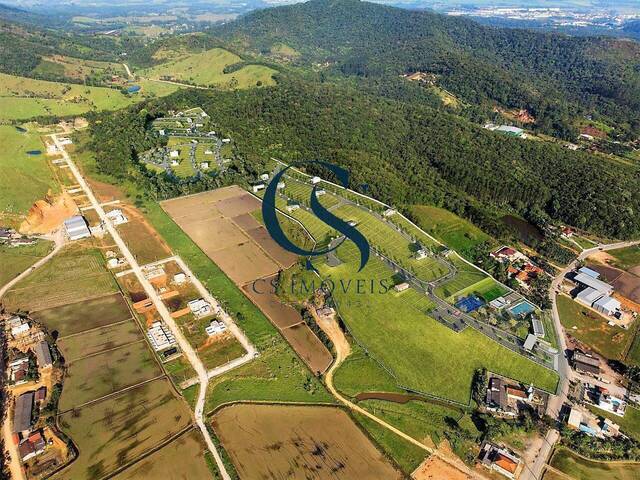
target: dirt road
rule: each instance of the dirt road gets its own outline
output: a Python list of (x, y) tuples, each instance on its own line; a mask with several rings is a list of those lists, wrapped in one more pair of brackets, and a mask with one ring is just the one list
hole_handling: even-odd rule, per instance
[(196, 422), (202, 433), (208, 448), (215, 460), (223, 480), (231, 480), (223, 462), (220, 455), (205, 425), (203, 412), (206, 396), (206, 390), (209, 380), (206, 368), (178, 326), (168, 310), (149, 281), (143, 273), (137, 261), (106, 214), (93, 192), (75, 164), (58, 139), (56, 133), (50, 136), (61, 152), (71, 171), (110, 234), (138, 280), (164, 322), (171, 330), (178, 344), (196, 372), (200, 381), (200, 387), (194, 413)]

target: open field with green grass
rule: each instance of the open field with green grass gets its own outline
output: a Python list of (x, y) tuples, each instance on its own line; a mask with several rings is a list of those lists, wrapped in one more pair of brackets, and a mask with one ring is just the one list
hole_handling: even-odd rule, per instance
[[(3, 173), (0, 177), (0, 213), (19, 214), (26, 214), (35, 201), (44, 197), (49, 190), (56, 194), (59, 189), (53, 173), (47, 162), (44, 152), (45, 148), (37, 131), (30, 125), (23, 126), (26, 132), (19, 131), (16, 127), (7, 125), (0, 125), (0, 144), (2, 148), (0, 152), (0, 169)], [(26, 152), (37, 152), (37, 150), (44, 153), (36, 155), (30, 155)], [(0, 105), (0, 113), (5, 111)]]
[(368, 211), (353, 205), (343, 205), (332, 211), (332, 213), (347, 221), (355, 221), (358, 229), (367, 239), (373, 247), (379, 250), (386, 256), (415, 274), (420, 280), (431, 281), (441, 277), (448, 272), (447, 266), (431, 255), (419, 260), (414, 256), (417, 249), (414, 244), (390, 225), (376, 217)]
[(90, 300), (81, 301), (35, 312), (32, 316), (50, 331), (57, 331), (61, 337), (74, 334), (128, 319), (131, 315), (125, 300), (119, 292)]
[(33, 72), (35, 74), (55, 74), (78, 80), (83, 80), (87, 77), (92, 76), (105, 76), (110, 80), (112, 75), (118, 75), (126, 78), (126, 72), (122, 64), (118, 63), (107, 62), (76, 58), (62, 55), (51, 55), (53, 56), (43, 58)]
[(607, 320), (596, 312), (581, 305), (567, 296), (559, 295), (557, 299), (558, 310), (561, 322), (567, 333), (607, 358), (614, 360), (622, 360), (622, 356), (632, 335), (632, 331), (608, 325)]
[(277, 72), (269, 67), (258, 65), (246, 65), (231, 73), (224, 73), (225, 67), (242, 62), (240, 57), (222, 48), (216, 48), (202, 52), (174, 59), (149, 69), (138, 72), (142, 77), (158, 80), (163, 79), (170, 79), (180, 82), (185, 82), (197, 85), (216, 86), (231, 88), (248, 88), (263, 85), (271, 85), (276, 84), (272, 77)]
[(614, 257), (614, 266), (624, 270), (628, 270), (635, 266), (640, 265), (640, 246), (636, 245), (620, 249), (610, 250), (607, 251), (608, 254)]
[(16, 247), (11, 247), (4, 245), (0, 245), (0, 263), (3, 267), (0, 271), (0, 287), (4, 285), (49, 253), (53, 248), (52, 242), (42, 240), (38, 240), (36, 244)]
[[(558, 448), (554, 454), (550, 463), (551, 466), (572, 477), (576, 480), (637, 480), (640, 467), (640, 463), (634, 463), (625, 464), (614, 462), (610, 462), (590, 461), (575, 454), (570, 450), (563, 448)], [(544, 479), (547, 480), (546, 474)]]
[(58, 416), (58, 423), (64, 432), (72, 438), (80, 453), (79, 457), (66, 468), (51, 478), (58, 480), (88, 480), (101, 477), (133, 460), (187, 427), (191, 422), (191, 416), (186, 404), (174, 395), (168, 381), (164, 379), (158, 379), (113, 397)]
[(102, 255), (99, 250), (85, 247), (77, 243), (67, 247), (43, 266), (20, 282), (5, 295), (3, 302), (6, 307), (13, 310), (37, 311), (100, 296), (117, 291), (117, 286), (112, 276), (106, 269)]
[(192, 378), (196, 376), (196, 372), (188, 361), (182, 356), (175, 359), (165, 363), (163, 365), (165, 369), (173, 381), (177, 385), (186, 380)]
[(42, 116), (56, 116), (79, 115), (92, 110), (115, 110), (120, 109), (147, 98), (167, 95), (177, 90), (179, 86), (143, 81), (135, 83), (142, 86), (141, 92), (135, 95), (124, 95), (118, 89), (103, 87), (93, 87), (81, 85), (46, 81), (4, 74), (0, 74), (0, 120), (19, 120)]
[(144, 480), (152, 478), (183, 479), (192, 479), (196, 480), (214, 478), (205, 458), (206, 447), (199, 431), (194, 429), (177, 438), (167, 445), (115, 476), (113, 480)]
[[(285, 188), (280, 192), (283, 194), (292, 199), (308, 206), (310, 205), (311, 192), (313, 187), (310, 184), (301, 182), (292, 178), (287, 178), (285, 181)], [(338, 205), (342, 200), (328, 192), (317, 197), (320, 203), (326, 208), (330, 208)]]
[(445, 299), (450, 302), (454, 301), (456, 297), (463, 295), (465, 291), (473, 290), (475, 285), (489, 277), (483, 272), (465, 262), (455, 253), (451, 253), (447, 259), (456, 267), (457, 273), (452, 279), (435, 288), (435, 294), (439, 297)]
[(77, 360), (67, 365), (63, 390), (60, 400), (59, 410), (65, 411), (122, 389), (142, 382), (158, 376), (162, 373), (145, 341), (140, 341)]
[(484, 242), (491, 241), (497, 243), (492, 238), (470, 222), (447, 210), (432, 206), (420, 205), (416, 205), (409, 208), (412, 217), (416, 219), (416, 224), (428, 233), (451, 248), (461, 253), (467, 252), (474, 247)]
[(101, 351), (116, 348), (126, 344), (142, 340), (142, 335), (136, 323), (132, 320), (108, 325), (104, 327), (88, 331), (80, 334), (59, 338), (57, 344), (67, 364), (81, 358), (101, 352)]
[(505, 286), (500, 284), (491, 277), (486, 277), (481, 280), (455, 293), (455, 298), (459, 298), (467, 296), (471, 294), (481, 297), (486, 301), (489, 302), (509, 292), (509, 291)]
[[(555, 391), (557, 380), (556, 373), (536, 364), (496, 343), (469, 327), (459, 334), (435, 321), (428, 314), (430, 307), (428, 298), (411, 289), (399, 294), (391, 290), (384, 294), (376, 289), (371, 293), (358, 294), (352, 289), (344, 293), (341, 288), (335, 288), (334, 295), (340, 315), (357, 341), (366, 347), (372, 356), (393, 372), (399, 385), (465, 403), (469, 403), (471, 379), (475, 370), (482, 367), (526, 383), (532, 382), (537, 386), (549, 391)], [(342, 279), (363, 278), (374, 281), (375, 286), (383, 282), (393, 283), (391, 273), (377, 258), (372, 257), (362, 271), (357, 273), (359, 254), (349, 243), (337, 249), (339, 256), (345, 263), (333, 268), (319, 262), (315, 265), (325, 279), (330, 278), (337, 283)]]

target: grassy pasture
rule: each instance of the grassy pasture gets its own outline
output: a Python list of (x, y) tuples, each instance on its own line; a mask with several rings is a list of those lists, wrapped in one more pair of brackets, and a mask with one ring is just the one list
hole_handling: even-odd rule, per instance
[(0, 120), (18, 120), (36, 117), (54, 115), (58, 116), (77, 115), (93, 110), (115, 110), (123, 108), (146, 98), (167, 95), (177, 90), (177, 86), (144, 81), (136, 83), (143, 87), (140, 94), (129, 96), (123, 95), (118, 89), (102, 87), (93, 87), (81, 85), (46, 81), (4, 74), (0, 74)]
[(3, 267), (0, 270), (0, 287), (4, 285), (49, 253), (53, 246), (51, 242), (38, 239), (37, 244), (17, 247), (11, 247), (0, 244), (0, 263)]
[(97, 61), (77, 58), (60, 55), (55, 55), (43, 58), (39, 65), (35, 68), (34, 73), (56, 73), (72, 79), (82, 80), (89, 76), (96, 74), (102, 74), (126, 76), (125, 70), (122, 64), (117, 63)]
[(169, 77), (178, 81), (183, 81), (199, 85), (213, 85), (232, 88), (247, 88), (256, 86), (259, 81), (261, 85), (271, 85), (276, 84), (272, 77), (277, 72), (269, 67), (258, 65), (247, 65), (234, 72), (226, 74), (224, 72), (225, 67), (239, 63), (243, 59), (225, 49), (215, 48), (207, 51), (178, 58), (140, 72), (141, 76), (157, 80), (163, 77)]
[(614, 257), (614, 266), (624, 270), (627, 270), (631, 268), (640, 264), (640, 246), (633, 246), (612, 250), (607, 251), (608, 254)]
[(622, 360), (622, 356), (629, 341), (631, 341), (632, 331), (613, 326), (609, 326), (605, 318), (594, 311), (585, 307), (568, 297), (561, 295), (556, 299), (561, 322), (568, 334), (574, 337), (607, 358), (614, 360)]
[(128, 319), (131, 315), (125, 300), (120, 293), (116, 293), (89, 300), (63, 305), (54, 308), (37, 311), (33, 314), (34, 318), (43, 324), (51, 331), (58, 331), (60, 336), (63, 337)]
[(422, 205), (416, 205), (409, 208), (410, 212), (416, 219), (417, 225), (436, 238), (456, 251), (463, 252), (467, 251), (471, 248), (491, 239), (492, 238), (470, 222), (444, 209), (432, 206)]
[[(341, 288), (335, 288), (334, 295), (341, 315), (354, 337), (366, 347), (374, 358), (382, 363), (394, 373), (400, 385), (465, 403), (469, 402), (471, 379), (476, 368), (482, 367), (551, 391), (555, 390), (557, 379), (556, 374), (497, 344), (473, 329), (469, 328), (457, 334), (428, 316), (429, 307), (427, 298), (412, 289), (399, 294), (393, 292), (357, 294), (353, 289), (344, 294)], [(373, 279), (376, 285), (383, 281), (391, 282), (391, 272), (376, 258), (372, 258), (361, 272), (356, 273), (359, 257), (355, 248), (347, 244), (339, 248), (339, 257), (347, 262), (333, 268), (318, 264), (322, 276), (337, 282), (341, 279), (360, 278)]]
[(174, 396), (167, 380), (158, 379), (103, 401), (58, 416), (58, 422), (63, 431), (72, 438), (80, 453), (79, 457), (65, 469), (52, 477), (56, 480), (78, 480), (99, 478), (132, 460), (179, 432), (191, 423), (191, 416), (186, 404)]
[(15, 310), (20, 309), (31, 311), (37, 311), (108, 294), (117, 291), (116, 283), (110, 273), (105, 269), (103, 257), (97, 249), (83, 248), (81, 244), (75, 244), (68, 247), (49, 261), (10, 290), (4, 298), (3, 302), (7, 308)]
[(194, 429), (177, 438), (167, 445), (115, 476), (113, 480), (145, 480), (151, 478), (189, 479), (203, 479), (212, 478), (205, 456), (207, 449), (199, 432)]
[(122, 346), (142, 339), (139, 329), (133, 321), (129, 320), (121, 323), (117, 323), (83, 333), (67, 337), (63, 337), (58, 339), (57, 345), (65, 359), (66, 364), (87, 356)]
[(182, 356), (163, 364), (164, 367), (167, 372), (176, 385), (178, 385), (182, 382), (188, 379), (192, 378), (196, 376), (196, 372), (188, 361)]
[[(54, 192), (60, 191), (44, 154), (32, 156), (27, 155), (26, 151), (39, 151), (44, 152), (45, 148), (37, 132), (29, 126), (23, 126), (28, 132), (20, 132), (14, 126), (0, 125), (0, 143), (2, 147), (0, 154), (0, 169), (3, 173), (0, 177), (0, 212), (15, 214), (26, 214), (35, 201), (44, 197), (50, 189)], [(0, 97), (0, 112), (5, 112)]]
[(60, 401), (59, 410), (65, 411), (90, 401), (158, 376), (161, 372), (145, 341), (141, 341), (77, 360), (67, 365), (64, 386)]
[[(551, 466), (572, 477), (576, 480), (598, 480), (602, 479), (617, 480), (634, 480), (638, 478), (638, 469), (640, 469), (640, 464), (623, 464), (612, 462), (608, 462), (590, 461), (575, 454), (571, 451), (565, 448), (558, 448), (554, 454), (550, 463)], [(546, 474), (544, 479), (547, 480)]]

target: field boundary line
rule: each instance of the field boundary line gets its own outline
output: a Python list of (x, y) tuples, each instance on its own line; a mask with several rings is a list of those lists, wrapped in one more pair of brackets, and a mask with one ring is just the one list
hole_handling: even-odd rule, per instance
[(219, 411), (225, 408), (231, 407), (238, 404), (261, 405), (270, 405), (293, 406), (309, 406), (328, 407), (344, 409), (347, 408), (339, 403), (317, 402), (284, 401), (270, 400), (235, 400), (233, 401), (225, 402), (217, 406), (213, 409), (207, 412), (207, 416), (215, 415)]
[(71, 303), (64, 303), (56, 306), (50, 307), (41, 308), (33, 309), (29, 311), (30, 313), (53, 309), (85, 302), (99, 299), (105, 297), (110, 296), (114, 296), (121, 293), (119, 288), (114, 291), (109, 293), (98, 295), (92, 296), (79, 300), (75, 301)]
[(56, 415), (57, 417), (73, 411), (79, 409), (84, 408), (91, 405), (96, 404), (127, 391), (135, 389), (144, 385), (163, 378), (167, 378), (166, 374), (162, 374), (157, 376), (143, 381), (137, 384), (125, 387), (119, 390), (115, 391), (103, 396), (83, 403), (63, 411), (59, 411)]
[(140, 339), (113, 347), (108, 349), (102, 350), (98, 352), (92, 353), (76, 359), (70, 361), (65, 365), (72, 365), (77, 362), (85, 359), (90, 358), (106, 353), (110, 352), (142, 342), (144, 342), (144, 338), (140, 338)]
[(59, 341), (71, 338), (105, 328), (122, 324), (123, 324), (134, 319), (130, 317), (124, 320), (121, 320), (108, 324), (91, 328), (83, 331), (73, 333), (65, 336), (61, 336), (56, 339)]

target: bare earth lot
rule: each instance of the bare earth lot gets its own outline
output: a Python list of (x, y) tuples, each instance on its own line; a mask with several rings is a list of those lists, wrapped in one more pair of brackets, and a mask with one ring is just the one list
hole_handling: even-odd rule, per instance
[(247, 479), (272, 478), (304, 478), (309, 480), (340, 479), (397, 479), (402, 477), (360, 430), (345, 412), (337, 408), (329, 407), (262, 405), (239, 404), (224, 408), (214, 415), (212, 423), (215, 431), (231, 458), (238, 471), (240, 478)]
[[(300, 314), (293, 308), (281, 303), (270, 287), (269, 280), (280, 271), (293, 265), (298, 258), (279, 246), (251, 214), (261, 207), (260, 201), (236, 185), (216, 190), (162, 202), (161, 206), (192, 239), (245, 293), (279, 329), (298, 354), (314, 372), (324, 372), (332, 360), (332, 355), (311, 330), (302, 321)], [(263, 289), (254, 292), (252, 285), (257, 279)], [(287, 327), (301, 324), (293, 329)]]

